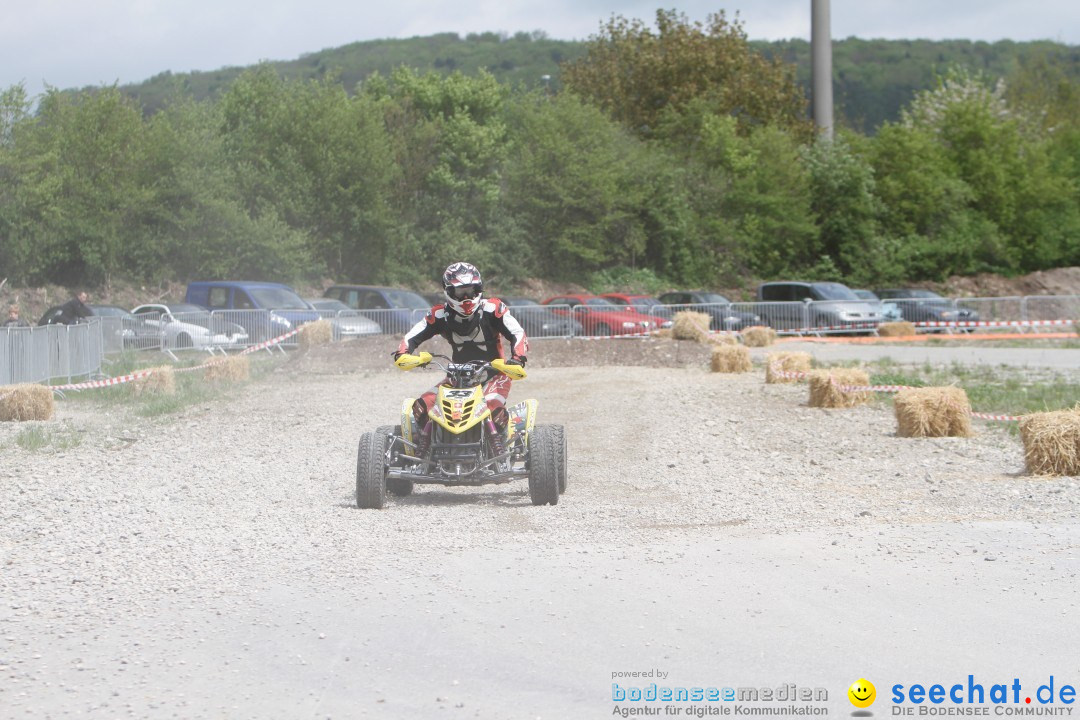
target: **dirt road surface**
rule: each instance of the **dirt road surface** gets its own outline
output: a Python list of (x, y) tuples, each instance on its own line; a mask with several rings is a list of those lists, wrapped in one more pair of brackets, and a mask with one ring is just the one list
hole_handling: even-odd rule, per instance
[[(85, 433), (80, 448), (28, 453), (10, 445), (17, 427), (0, 427), (0, 718), (605, 718), (629, 704), (612, 701), (613, 686), (824, 687), (828, 716), (849, 716), (846, 687), (862, 676), (878, 685), (877, 717), (888, 716), (891, 684), (966, 682), (969, 673), (988, 686), (1019, 678), (1027, 693), (1049, 678), (1078, 685), (1080, 532), (1078, 479), (1025, 477), (1019, 441), (999, 426), (981, 425), (974, 439), (903, 440), (884, 405), (832, 412), (806, 407), (806, 387), (765, 385), (762, 372), (724, 377), (693, 367), (532, 367), (529, 379), (515, 384), (512, 398), (537, 397), (543, 422), (563, 423), (570, 440), (569, 489), (556, 507), (532, 507), (523, 483), (474, 489), (423, 488), (380, 511), (359, 511), (353, 501), (356, 443), (361, 432), (394, 421), (401, 399), (426, 389), (436, 375), (372, 370), (347, 348), (294, 360), (236, 394), (236, 400), (196, 406), (175, 417), (148, 420), (61, 403), (57, 424)], [(686, 717), (691, 708), (722, 703), (674, 703)]]

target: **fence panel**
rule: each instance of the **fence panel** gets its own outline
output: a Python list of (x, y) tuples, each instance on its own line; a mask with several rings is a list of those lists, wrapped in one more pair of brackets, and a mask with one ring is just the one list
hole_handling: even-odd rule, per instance
[(994, 321), (1001, 322), (1024, 321), (1024, 298), (1017, 296), (1010, 297), (976, 298), (959, 298), (955, 300), (955, 306), (958, 312), (957, 321), (962, 322)]
[(1047, 321), (1054, 320), (1070, 320), (1076, 323), (1080, 323), (1080, 295), (1063, 295), (1059, 296), (1027, 296), (1023, 298), (1023, 319)]
[(86, 322), (70, 325), (52, 325), (27, 328), (0, 328), (0, 384), (35, 383), (63, 379), (69, 380), (78, 377), (88, 377), (100, 374), (104, 352), (104, 342), (100, 318), (91, 318)]

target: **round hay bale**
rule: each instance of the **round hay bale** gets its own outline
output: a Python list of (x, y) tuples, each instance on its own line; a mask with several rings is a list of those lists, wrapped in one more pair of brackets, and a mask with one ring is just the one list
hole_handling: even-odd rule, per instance
[(172, 366), (165, 365), (152, 368), (151, 374), (140, 378), (132, 383), (132, 392), (136, 397), (143, 394), (158, 395), (175, 395), (176, 391), (175, 373)]
[(204, 376), (207, 381), (242, 381), (250, 378), (250, 361), (247, 355), (234, 355), (214, 362), (206, 367)]
[(869, 377), (864, 370), (852, 368), (834, 368), (827, 370), (815, 370), (810, 372), (809, 377), (810, 394), (809, 403), (810, 407), (837, 408), (853, 407), (868, 402), (872, 396), (871, 391), (856, 391), (844, 390), (841, 386), (869, 386)]
[(1022, 417), (1019, 422), (1019, 429), (1024, 449), (1025, 465), (1029, 474), (1075, 476), (1080, 475), (1080, 404), (1070, 410), (1036, 413)]
[(761, 326), (752, 326), (741, 331), (741, 336), (744, 344), (748, 347), (764, 347), (772, 345), (776, 340), (777, 336), (776, 331), (769, 327)]
[(707, 342), (709, 338), (710, 317), (706, 313), (690, 311), (679, 311), (674, 316), (672, 331), (672, 338), (679, 340), (690, 340), (701, 343)]
[(664, 338), (672, 338), (672, 330), (669, 328), (662, 328), (652, 333), (653, 337)]
[(741, 373), (750, 371), (752, 367), (749, 350), (741, 345), (718, 345), (713, 348), (711, 356), (711, 372), (726, 373)]
[(883, 323), (878, 326), (877, 331), (879, 336), (888, 337), (908, 337), (916, 335), (915, 324), (905, 321), (893, 322)]
[(965, 390), (955, 387), (925, 387), (901, 390), (895, 397), (894, 408), (898, 426), (898, 435), (902, 437), (969, 437), (973, 435), (971, 425), (971, 407)]
[(720, 332), (710, 336), (708, 341), (716, 345), (737, 345), (739, 344), (737, 336), (735, 334), (728, 332)]
[(766, 375), (766, 382), (770, 384), (797, 382), (798, 378), (791, 378), (782, 376), (776, 371), (808, 373), (811, 369), (812, 361), (812, 354), (805, 352), (777, 352), (767, 354)]
[(324, 318), (311, 322), (307, 323), (300, 327), (298, 335), (300, 347), (306, 349), (314, 346), (330, 344), (333, 336), (333, 327), (329, 320)]
[(0, 387), (0, 421), (40, 421), (52, 419), (54, 412), (54, 402), (52, 390), (42, 385), (32, 384), (20, 384), (10, 386)]

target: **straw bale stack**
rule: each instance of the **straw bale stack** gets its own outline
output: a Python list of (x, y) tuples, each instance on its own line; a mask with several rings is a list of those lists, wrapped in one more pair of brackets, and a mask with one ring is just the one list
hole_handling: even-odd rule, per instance
[(157, 395), (175, 395), (176, 391), (175, 373), (172, 366), (166, 365), (152, 368), (151, 374), (136, 380), (132, 383), (132, 393), (137, 396), (144, 394)]
[(763, 347), (772, 345), (776, 340), (777, 336), (776, 331), (769, 327), (761, 326), (752, 326), (741, 331), (741, 335), (745, 346), (750, 347)]
[(672, 338), (679, 340), (690, 340), (701, 343), (707, 342), (709, 338), (710, 317), (706, 313), (690, 311), (679, 311), (674, 316), (672, 331)]
[(905, 321), (893, 322), (883, 323), (878, 326), (877, 331), (879, 336), (888, 337), (908, 337), (916, 335), (915, 324)]
[(320, 345), (325, 345), (331, 343), (333, 335), (333, 326), (329, 320), (323, 318), (316, 321), (307, 323), (300, 327), (298, 335), (300, 347), (304, 349)]
[(902, 390), (895, 396), (894, 407), (898, 428), (898, 435), (902, 437), (972, 437), (971, 418), (971, 407), (965, 390), (955, 387), (923, 387)]
[(1028, 472), (1037, 475), (1053, 475), (1080, 476), (1080, 404), (1070, 410), (1036, 413), (1022, 417), (1019, 423), (1020, 434), (1024, 449), (1025, 463)]
[(869, 377), (864, 370), (853, 368), (834, 368), (827, 370), (813, 370), (809, 376), (810, 394), (809, 403), (810, 407), (837, 408), (848, 408), (869, 402), (873, 394), (868, 391), (843, 391), (840, 386), (869, 386)]
[(717, 345), (713, 347), (711, 358), (711, 372), (726, 373), (740, 373), (747, 372), (753, 369), (748, 349), (740, 345)]
[(43, 385), (31, 384), (19, 384), (0, 387), (0, 421), (40, 421), (52, 419), (54, 412), (54, 403), (52, 391)]
[(738, 345), (739, 343), (738, 337), (735, 334), (727, 332), (721, 332), (710, 336), (709, 341), (710, 342), (716, 345)]
[(204, 377), (208, 381), (240, 381), (250, 379), (250, 361), (247, 355), (233, 355), (213, 363), (206, 368)]
[(766, 382), (770, 384), (797, 382), (797, 378), (790, 378), (780, 375), (776, 371), (808, 373), (811, 369), (812, 361), (812, 354), (805, 352), (777, 352), (767, 354), (766, 377)]

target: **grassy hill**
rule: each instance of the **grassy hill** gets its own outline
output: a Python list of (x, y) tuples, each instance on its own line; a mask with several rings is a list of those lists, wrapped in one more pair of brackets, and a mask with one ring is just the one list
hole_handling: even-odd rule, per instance
[[(1047, 42), (999, 42), (903, 40), (893, 41), (851, 38), (834, 41), (834, 89), (838, 121), (862, 132), (871, 133), (885, 120), (894, 120), (916, 92), (934, 86), (936, 77), (951, 65), (959, 64), (995, 77), (1007, 77), (1024, 58), (1047, 54), (1061, 59), (1074, 77), (1080, 77), (1080, 47)], [(473, 73), (484, 67), (503, 82), (530, 88), (542, 85), (546, 74), (553, 89), (559, 88), (559, 64), (584, 55), (585, 42), (554, 40), (537, 31), (509, 36), (492, 33), (468, 34), (446, 33), (423, 37), (366, 41), (309, 53), (295, 60), (271, 63), (287, 78), (318, 78), (337, 71), (345, 87), (351, 89), (375, 71), (386, 75), (402, 64), (424, 71)], [(197, 98), (212, 96), (226, 86), (245, 68), (233, 67), (213, 71), (176, 74), (165, 72), (122, 90), (138, 99), (149, 113), (159, 109), (171, 93), (185, 92)], [(801, 40), (771, 41), (753, 41), (754, 47), (763, 54), (780, 57), (795, 64), (797, 76), (809, 96), (810, 44)]]

